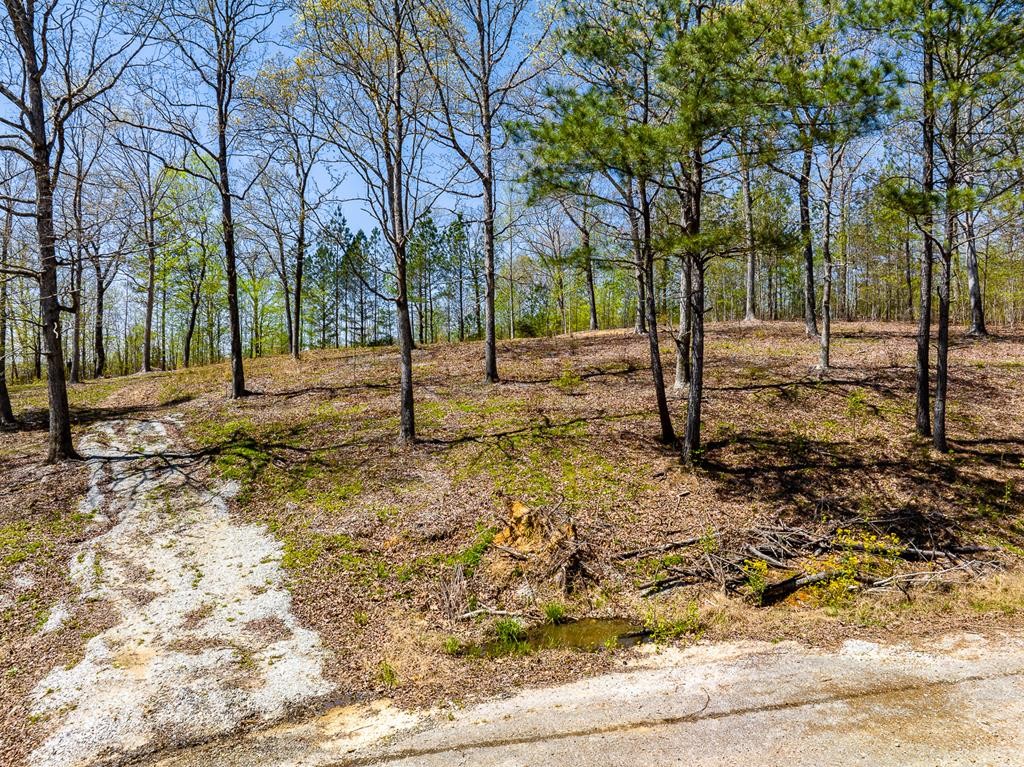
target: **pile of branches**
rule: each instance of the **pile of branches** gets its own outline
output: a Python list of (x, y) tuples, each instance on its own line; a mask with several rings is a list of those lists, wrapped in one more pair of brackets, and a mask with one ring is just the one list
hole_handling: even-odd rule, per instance
[[(735, 536), (725, 543), (718, 531), (619, 553), (612, 558), (618, 562), (655, 557), (679, 550), (687, 553), (684, 563), (666, 567), (660, 576), (638, 586), (645, 597), (683, 586), (715, 584), (725, 592), (750, 596), (763, 607), (776, 604), (802, 588), (841, 577), (852, 578), (861, 589), (898, 589), (905, 593), (913, 586), (950, 578), (956, 574), (971, 576), (1000, 567), (994, 556), (999, 548), (950, 542), (944, 545), (896, 542), (895, 537), (887, 536), (879, 543), (862, 543), (837, 523), (820, 532), (778, 522), (771, 525), (753, 528)], [(836, 554), (859, 553), (867, 558), (874, 556), (927, 565), (904, 572), (893, 572), (884, 576), (836, 567)], [(768, 572), (793, 573), (780, 579), (768, 581)], [(765, 580), (755, 585), (759, 573)]]

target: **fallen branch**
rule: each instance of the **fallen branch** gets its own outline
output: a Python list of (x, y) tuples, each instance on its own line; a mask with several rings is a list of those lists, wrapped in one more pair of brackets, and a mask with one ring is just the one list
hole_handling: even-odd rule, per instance
[[(961, 555), (994, 552), (999, 550), (993, 547), (971, 545), (967, 546), (955, 546), (948, 549), (922, 549), (910, 544), (895, 556), (910, 561), (930, 561), (941, 558), (956, 559)], [(833, 543), (830, 547), (834, 550), (849, 550), (870, 553), (885, 553), (878, 549), (856, 543)]]
[(662, 553), (689, 546), (699, 543), (703, 537), (694, 537), (686, 539), (670, 542), (656, 546), (653, 546), (622, 552), (612, 557), (613, 561), (622, 561), (635, 558), (645, 557), (654, 554)]
[(763, 561), (775, 568), (786, 570), (792, 570), (792, 567), (762, 552), (754, 546), (749, 546), (747, 549), (747, 553), (754, 557)]
[(481, 608), (461, 614), (458, 618), (461, 620), (469, 619), (483, 615), (503, 617), (523, 617), (524, 613), (485, 608)]

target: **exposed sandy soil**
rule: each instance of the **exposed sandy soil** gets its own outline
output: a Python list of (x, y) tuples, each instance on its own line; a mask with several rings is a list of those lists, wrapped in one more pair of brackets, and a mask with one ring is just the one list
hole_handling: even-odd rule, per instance
[[(542, 621), (544, 608), (555, 603), (569, 615), (630, 617), (678, 637), (796, 639), (832, 646), (850, 637), (870, 639), (1021, 627), (1024, 587), (1012, 565), (1024, 542), (1019, 516), (1024, 487), (1023, 338), (1008, 332), (983, 342), (957, 338), (952, 356), (950, 456), (936, 455), (913, 432), (913, 340), (910, 326), (843, 324), (836, 327), (832, 374), (822, 379), (812, 373), (818, 350), (795, 323), (753, 327), (711, 327), (703, 466), (693, 471), (680, 467), (673, 447), (659, 445), (644, 340), (622, 331), (503, 343), (499, 350), (503, 383), (490, 387), (480, 382), (481, 345), (436, 346), (416, 351), (418, 445), (397, 446), (397, 362), (394, 350), (343, 350), (253, 361), (247, 367), (253, 398), (227, 401), (225, 365), (86, 385), (74, 393), (82, 421), (182, 413), (182, 444), (220, 480), (240, 483), (230, 511), (236, 521), (260, 525), (281, 543), (281, 562), (297, 625), (317, 633), (327, 650), (323, 674), (344, 693), (339, 703), (391, 696), (398, 705), (459, 703), (525, 686), (557, 682), (614, 668), (628, 653), (562, 651), (478, 660), (451, 654), (452, 648), (489, 635), (494, 619), (459, 620), (452, 615), (485, 607), (520, 614), (525, 622)], [(704, 535), (715, 546), (731, 546), (753, 526), (778, 519), (808, 528), (827, 523), (938, 546), (973, 542), (1002, 548), (992, 559), (1006, 572), (963, 583), (963, 572), (907, 595), (896, 591), (849, 596), (811, 589), (775, 608), (759, 609), (708, 584), (641, 600), (637, 586), (684, 560), (688, 553), (615, 562), (615, 553), (673, 539)], [(18, 670), (0, 692), (3, 757), (16, 764), (49, 730), (28, 711), (30, 693), (50, 668), (79, 662), (88, 640), (117, 621), (102, 608), (51, 633), (39, 633), (58, 602), (71, 603), (80, 586), (64, 575), (76, 546), (92, 537), (87, 519), (64, 529), (85, 491), (86, 471), (40, 472), (35, 463), (44, 436), (38, 429), (3, 441), (0, 518), (6, 537), (35, 497), (43, 510), (27, 515), (28, 535), (44, 543), (25, 554), (22, 540), (0, 539), (4, 596), (13, 595), (0, 652)], [(584, 566), (563, 591), (558, 564), (570, 540)], [(17, 597), (21, 577), (33, 576), (33, 609)], [(22, 411), (40, 405), (37, 388), (15, 393)], [(685, 401), (671, 404), (681, 429)]]
[(32, 713), (48, 731), (46, 741), (30, 754), (29, 763), (38, 767), (79, 767), (182, 743), (202, 741), (248, 726), (274, 721), (333, 690), (321, 673), (326, 652), (317, 635), (297, 624), (282, 579), (280, 545), (261, 527), (233, 522), (226, 507), (233, 487), (211, 479), (190, 459), (174, 458), (173, 420), (132, 420), (110, 421), (94, 427), (79, 443), (80, 452), (89, 456), (90, 486), (81, 510), (101, 531), (79, 546), (71, 560), (71, 581), (79, 591), (76, 601), (58, 604), (41, 630), (52, 633), (98, 602), (114, 612), (117, 623), (87, 641), (83, 658), (74, 665), (54, 668), (31, 692)]

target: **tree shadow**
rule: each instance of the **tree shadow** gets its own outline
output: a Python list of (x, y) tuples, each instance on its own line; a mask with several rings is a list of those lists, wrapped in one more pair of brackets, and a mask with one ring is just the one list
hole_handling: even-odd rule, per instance
[[(158, 407), (148, 404), (114, 407), (70, 406), (69, 412), (72, 425), (76, 427), (87, 427), (104, 421), (115, 420), (153, 420), (153, 414), (188, 403), (194, 398), (190, 395), (183, 395), (165, 402)], [(45, 408), (29, 408), (17, 413), (18, 427), (13, 431), (30, 432), (49, 431), (49, 410)]]
[(951, 440), (955, 456), (938, 456), (925, 447), (902, 455), (885, 454), (883, 445), (813, 439), (791, 433), (779, 434), (760, 431), (740, 434), (707, 443), (703, 466), (721, 499), (746, 504), (754, 496), (776, 510), (779, 518), (797, 526), (813, 527), (827, 517), (842, 524), (867, 525), (880, 533), (897, 535), (900, 540), (926, 549), (958, 545), (963, 534), (995, 534), (1018, 545), (1024, 544), (1024, 536), (1012, 525), (1024, 500), (1024, 492), (1007, 482), (992, 478), (979, 468), (1020, 464), (1024, 457), (1024, 440)]

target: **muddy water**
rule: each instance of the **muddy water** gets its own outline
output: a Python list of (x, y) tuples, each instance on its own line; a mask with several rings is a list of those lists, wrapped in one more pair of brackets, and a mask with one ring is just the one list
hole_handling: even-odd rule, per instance
[(607, 648), (619, 648), (632, 647), (650, 640), (650, 634), (639, 624), (623, 619), (594, 619), (588, 618), (554, 624), (545, 624), (528, 629), (521, 639), (513, 641), (497, 639), (463, 648), (462, 655), (473, 657), (498, 657), (506, 655), (561, 648), (591, 652)]

